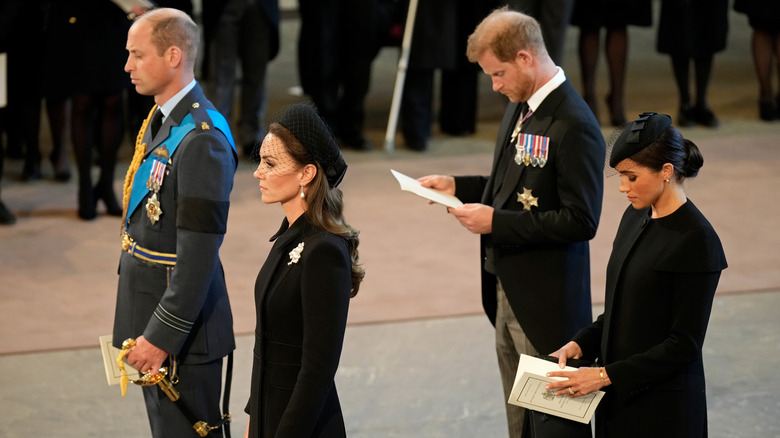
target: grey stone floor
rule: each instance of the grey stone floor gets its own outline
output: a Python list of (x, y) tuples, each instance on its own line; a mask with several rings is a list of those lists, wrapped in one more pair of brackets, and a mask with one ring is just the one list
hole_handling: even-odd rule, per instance
[[(493, 347), (492, 328), (482, 315), (349, 326), (337, 381), (349, 437), (505, 437), (503, 402)], [(3, 414), (0, 436), (8, 438), (48, 437), (148, 437), (148, 428), (140, 390), (131, 385), (126, 398), (121, 398), (118, 387), (106, 385), (98, 348), (0, 356), (0, 410)], [(708, 390), (710, 438), (780, 437), (780, 394), (774, 387), (776, 370), (780, 368), (780, 291), (719, 296), (715, 300), (704, 351)], [(239, 336), (236, 354), (231, 410), (234, 416), (234, 435), (241, 436), (247, 420), (242, 408), (248, 396), (251, 361), (252, 336)]]

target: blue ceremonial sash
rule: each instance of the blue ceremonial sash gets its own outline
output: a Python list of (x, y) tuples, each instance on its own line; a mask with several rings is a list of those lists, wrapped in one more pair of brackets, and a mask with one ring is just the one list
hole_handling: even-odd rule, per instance
[[(132, 214), (141, 202), (151, 190), (148, 188), (146, 183), (152, 167), (155, 160), (151, 159), (148, 156), (139, 167), (134, 176), (131, 193), (128, 205), (128, 210), (125, 221), (125, 230)], [(196, 127), (192, 114), (190, 112), (182, 121), (178, 126), (171, 127), (168, 137), (159, 144), (155, 149), (165, 144), (169, 151), (169, 157), (173, 157), (175, 151), (183, 138)], [(228, 124), (225, 118), (219, 112), (209, 109), (207, 111), (215, 128), (219, 129), (226, 137), (234, 152), (236, 152), (235, 144)]]

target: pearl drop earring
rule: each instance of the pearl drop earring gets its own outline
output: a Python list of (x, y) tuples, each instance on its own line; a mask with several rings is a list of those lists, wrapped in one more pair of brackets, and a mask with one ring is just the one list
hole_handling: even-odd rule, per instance
[(305, 194), (303, 189), (303, 185), (301, 185), (301, 190), (300, 195), (301, 199), (305, 199)]
[(670, 179), (665, 179), (665, 182), (669, 183), (670, 181)]

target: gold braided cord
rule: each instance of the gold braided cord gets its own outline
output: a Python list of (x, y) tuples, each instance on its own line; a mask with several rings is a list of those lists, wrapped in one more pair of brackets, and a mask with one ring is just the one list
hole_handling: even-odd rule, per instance
[(133, 156), (124, 181), (123, 192), (123, 216), (121, 227), (123, 232), (128, 212), (128, 207), (133, 183), (134, 175), (140, 166), (146, 151), (146, 144), (142, 142), (144, 136), (151, 119), (158, 106), (155, 104), (142, 124), (136, 140)]

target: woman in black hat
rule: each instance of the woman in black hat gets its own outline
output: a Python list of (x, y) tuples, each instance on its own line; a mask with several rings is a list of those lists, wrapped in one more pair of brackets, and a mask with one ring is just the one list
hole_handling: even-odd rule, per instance
[(271, 239), (274, 245), (258, 275), (255, 287), (257, 322), (250, 400), (245, 410), (250, 416), (246, 437), (290, 436), (299, 437), (327, 436), (331, 437), (346, 436), (345, 428), (334, 380), (340, 357), (350, 298), (356, 295), (364, 275), (358, 256), (358, 232), (346, 223), (343, 216), (342, 193), (337, 187), (346, 172), (347, 166), (331, 132), (311, 105), (295, 104), (282, 109), (278, 121), (271, 123), (259, 151), (260, 163), (253, 176), (258, 180), (264, 204), (280, 203), (286, 215), (279, 230)]
[(578, 397), (600, 389), (606, 392), (596, 414), (597, 437), (703, 437), (707, 437), (707, 417), (702, 348), (714, 296), (721, 272), (727, 266), (720, 240), (708, 221), (686, 196), (683, 187), (684, 180), (696, 176), (704, 161), (696, 145), (682, 137), (667, 115), (646, 113), (625, 127), (612, 149), (609, 164), (620, 173), (620, 191), (626, 194), (631, 205), (624, 213), (615, 238), (607, 269), (605, 310), (590, 327), (583, 329), (567, 344), (553, 354), (563, 366), (569, 358), (598, 360), (599, 368), (582, 368), (574, 372), (555, 371), (548, 375), (569, 378), (549, 385), (559, 395)]

